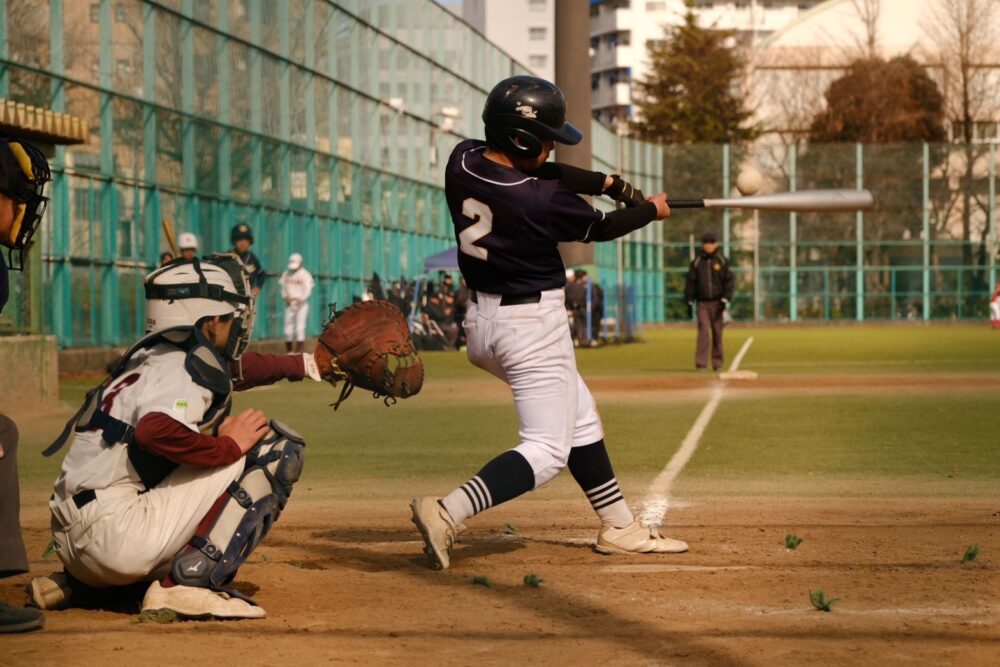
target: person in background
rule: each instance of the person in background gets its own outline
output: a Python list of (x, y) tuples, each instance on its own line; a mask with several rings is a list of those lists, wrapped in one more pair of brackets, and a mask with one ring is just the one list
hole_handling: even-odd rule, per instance
[(169, 252), (164, 252), (160, 254), (158, 266), (162, 267), (174, 260), (173, 254)]
[(703, 371), (707, 367), (711, 335), (712, 358), (713, 368), (717, 371), (721, 369), (724, 361), (723, 344), (723, 335), (724, 313), (733, 295), (734, 285), (734, 277), (727, 258), (718, 251), (718, 238), (713, 232), (706, 232), (702, 237), (702, 251), (691, 263), (687, 276), (685, 294), (688, 302), (693, 309), (696, 303), (698, 332), (696, 350), (696, 368)]
[(314, 280), (311, 274), (304, 268), (302, 254), (294, 253), (290, 256), (287, 270), (283, 272), (279, 279), (282, 297), (286, 304), (284, 314), (284, 328), (286, 352), (302, 352), (304, 347), (305, 332), (309, 309), (309, 299), (314, 286)]
[(254, 242), (252, 231), (250, 227), (244, 223), (239, 223), (233, 227), (231, 234), (231, 240), (233, 244), (233, 251), (243, 262), (249, 272), (252, 294), (256, 299), (259, 295), (266, 278), (266, 274), (258, 258), (250, 249)]
[[(38, 149), (26, 142), (0, 137), (0, 245), (6, 248), (13, 270), (23, 270), (23, 255), (29, 248), (34, 234), (41, 222), (48, 199), (43, 192), (51, 177), (47, 161)], [(28, 572), (28, 563), (19, 521), (20, 502), (17, 457), (19, 434), (16, 423), (10, 418), (0, 413), (0, 579)], [(36, 630), (44, 627), (45, 617), (38, 609), (8, 606), (0, 601), (0, 634)], [(0, 252), (0, 313), (7, 303), (9, 295), (8, 268), (3, 252)]]
[(577, 272), (567, 269), (566, 274), (567, 284), (565, 288), (565, 305), (570, 321), (571, 336), (575, 347), (579, 347), (585, 335), (586, 320), (580, 318), (580, 314), (585, 311), (586, 303), (585, 286), (578, 278)]
[(991, 298), (990, 305), (990, 316), (992, 329), (1000, 329), (1000, 282), (996, 286)]
[(446, 303), (440, 291), (435, 293), (431, 293), (423, 310), (429, 320), (434, 322), (444, 335), (448, 347), (454, 349), (456, 346), (459, 330), (458, 326), (454, 320), (454, 308)]
[(198, 240), (194, 233), (187, 232), (179, 234), (178, 241), (178, 245), (182, 258), (186, 260), (190, 260), (194, 259), (198, 251)]

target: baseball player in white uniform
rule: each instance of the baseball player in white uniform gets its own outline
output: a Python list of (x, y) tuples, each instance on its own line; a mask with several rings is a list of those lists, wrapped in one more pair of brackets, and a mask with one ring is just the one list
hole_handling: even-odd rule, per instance
[[(520, 444), (491, 460), (472, 478), (442, 498), (427, 496), (412, 501), (413, 521), (421, 532), (432, 567), (448, 569), (457, 525), (480, 512), (546, 484), (567, 466), (602, 522), (595, 549), (602, 553), (675, 553), (687, 550), (687, 544), (665, 537), (637, 521), (622, 495), (606, 450), (602, 425), (593, 398), (577, 370), (565, 305), (565, 270), (556, 244), (563, 241), (604, 241), (614, 239), (670, 214), (664, 192), (646, 200), (621, 178), (550, 163), (542, 167), (555, 141), (573, 145), (582, 138), (578, 130), (565, 121), (565, 99), (557, 86), (535, 77), (519, 76), (500, 82), (488, 96), (483, 114), (488, 142), (466, 140), (455, 146), (446, 169), (446, 194), (459, 246), (459, 265), (472, 293), (465, 323), (470, 361), (510, 385), (520, 423)], [(604, 215), (576, 194), (607, 194), (631, 207)]]
[(261, 618), (266, 613), (250, 599), (228, 587), (237, 570), (277, 520), (302, 469), (304, 441), (290, 429), (252, 409), (230, 417), (231, 391), (281, 380), (320, 379), (312, 355), (243, 354), (250, 340), (255, 305), (245, 268), (235, 255), (216, 255), (203, 260), (178, 260), (146, 277), (147, 335), (127, 351), (108, 378), (90, 393), (59, 439), (44, 453), (49, 456), (72, 439), (50, 502), (53, 541), (66, 572), (32, 580), (29, 595), (37, 607), (50, 610), (69, 606), (75, 587), (105, 588), (152, 580), (142, 604), (143, 610), (169, 609), (186, 618)]
[(299, 352), (303, 350), (306, 333), (306, 327), (309, 309), (309, 299), (314, 287), (314, 281), (312, 275), (304, 268), (302, 254), (294, 253), (290, 256), (287, 270), (282, 273), (279, 279), (282, 297), (286, 304), (284, 314), (284, 330), (286, 351), (292, 351)]
[(992, 328), (1000, 328), (1000, 283), (998, 283), (995, 288), (990, 300), (990, 319)]

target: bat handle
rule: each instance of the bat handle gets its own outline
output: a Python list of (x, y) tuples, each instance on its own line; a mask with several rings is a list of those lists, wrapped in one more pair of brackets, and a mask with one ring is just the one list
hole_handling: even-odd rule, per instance
[(672, 200), (668, 199), (667, 204), (672, 209), (680, 209), (703, 208), (705, 207), (704, 199), (684, 199)]

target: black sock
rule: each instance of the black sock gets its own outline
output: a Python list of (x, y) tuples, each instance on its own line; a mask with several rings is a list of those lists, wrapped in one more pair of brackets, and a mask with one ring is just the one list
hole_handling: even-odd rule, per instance
[(604, 523), (609, 523), (618, 528), (625, 527), (634, 521), (634, 517), (622, 494), (615, 476), (603, 439), (595, 443), (580, 447), (575, 447), (571, 450), (568, 466), (572, 475), (586, 495), (595, 511)]
[(478, 474), (444, 498), (442, 503), (453, 519), (458, 523), (493, 506), (503, 503), (527, 492), (534, 488), (534, 472), (525, 458), (518, 451), (510, 450), (495, 458), (485, 465)]

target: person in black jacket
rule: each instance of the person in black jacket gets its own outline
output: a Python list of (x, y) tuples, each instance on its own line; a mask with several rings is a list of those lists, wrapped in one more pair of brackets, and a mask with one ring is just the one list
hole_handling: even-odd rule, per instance
[(686, 299), (694, 309), (696, 301), (698, 332), (696, 351), (696, 367), (700, 370), (707, 368), (709, 348), (709, 330), (711, 330), (713, 367), (717, 372), (723, 366), (723, 332), (724, 312), (733, 296), (734, 278), (727, 258), (718, 252), (718, 238), (713, 232), (707, 232), (702, 237), (702, 252), (691, 262), (686, 281)]

